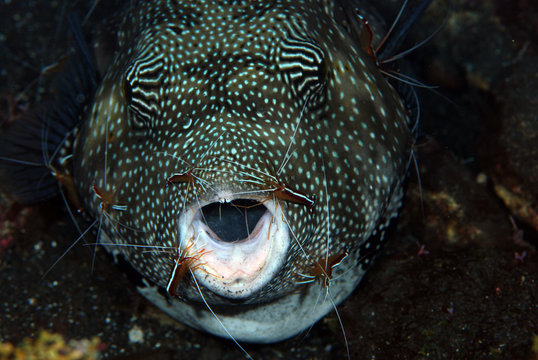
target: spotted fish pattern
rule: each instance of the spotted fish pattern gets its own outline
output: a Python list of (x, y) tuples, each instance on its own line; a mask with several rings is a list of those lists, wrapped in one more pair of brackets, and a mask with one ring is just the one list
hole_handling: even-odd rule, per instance
[(408, 113), (398, 94), (380, 72), (373, 58), (365, 52), (345, 15), (351, 10), (339, 2), (326, 0), (220, 1), (131, 1), (117, 33), (114, 60), (107, 68), (74, 139), (70, 170), (84, 213), (96, 221), (101, 241), (109, 251), (122, 254), (147, 281), (141, 292), (175, 319), (224, 337), (222, 326), (208, 310), (208, 305), (216, 312), (228, 331), (237, 339), (256, 342), (278, 341), (304, 330), (332, 309), (331, 303), (319, 300), (327, 291), (337, 304), (345, 299), (359, 282), (383, 241), (383, 232), (399, 208), (412, 139)]

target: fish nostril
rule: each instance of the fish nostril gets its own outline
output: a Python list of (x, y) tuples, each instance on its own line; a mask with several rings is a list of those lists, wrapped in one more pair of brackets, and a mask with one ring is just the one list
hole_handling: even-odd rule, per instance
[(247, 199), (236, 199), (229, 203), (225, 203), (217, 202), (207, 205), (202, 208), (203, 219), (208, 227), (216, 234), (221, 241), (228, 242), (234, 242), (242, 240), (248, 237), (252, 233), (261, 217), (268, 211), (266, 207), (258, 201)]

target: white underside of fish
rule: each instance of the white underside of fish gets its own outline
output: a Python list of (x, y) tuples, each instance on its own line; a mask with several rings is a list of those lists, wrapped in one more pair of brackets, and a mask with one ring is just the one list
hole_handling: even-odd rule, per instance
[[(239, 341), (257, 343), (271, 343), (284, 340), (306, 330), (328, 313), (334, 309), (333, 301), (336, 306), (351, 294), (365, 273), (357, 266), (345, 276), (332, 278), (329, 288), (321, 287), (317, 282), (303, 285), (307, 287), (304, 292), (288, 295), (272, 302), (245, 308), (237, 306), (237, 312), (232, 305), (226, 314), (216, 314), (218, 320), (204, 304), (194, 303), (187, 303), (175, 298), (167, 299), (161, 295), (156, 287), (139, 288), (140, 292), (150, 301), (173, 318), (194, 328), (206, 331), (215, 335), (225, 338), (232, 336)], [(341, 265), (344, 269), (349, 266), (344, 259)]]

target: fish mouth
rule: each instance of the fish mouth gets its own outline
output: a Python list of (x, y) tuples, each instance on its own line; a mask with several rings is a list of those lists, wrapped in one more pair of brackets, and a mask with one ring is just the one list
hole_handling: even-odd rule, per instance
[(284, 218), (280, 204), (272, 200), (267, 200), (262, 203), (259, 199), (245, 198), (230, 199), (222, 198), (217, 201), (193, 206), (180, 217), (180, 248), (182, 257), (192, 259), (189, 266), (198, 283), (216, 294), (231, 299), (244, 299), (259, 291), (270, 282), (282, 266), (287, 256), (290, 241), (289, 230)]

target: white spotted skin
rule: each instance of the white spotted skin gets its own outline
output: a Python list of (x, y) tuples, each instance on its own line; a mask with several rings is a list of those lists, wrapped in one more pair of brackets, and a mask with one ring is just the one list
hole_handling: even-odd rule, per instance
[[(230, 194), (251, 194), (247, 197), (261, 201), (270, 198), (278, 203), (284, 215), (276, 221), (290, 228), (282, 266), (265, 281), (267, 285), (237, 301), (202, 286), (203, 295), (213, 307), (226, 306), (229, 315), (222, 315), (238, 339), (255, 342), (278, 341), (302, 331), (330, 311), (331, 305), (316, 303), (316, 298), (327, 290), (316, 282), (301, 284), (316, 262), (340, 254), (349, 254), (334, 270), (329, 290), (337, 303), (343, 301), (357, 285), (383, 239), (383, 230), (396, 215), (401, 199), (401, 188), (410, 154), (411, 133), (404, 104), (362, 48), (337, 20), (341, 10), (330, 1), (135, 1), (129, 8), (118, 33), (118, 47), (113, 63), (108, 68), (78, 135), (74, 151), (74, 179), (80, 196), (89, 215), (102, 219), (101, 229), (111, 243), (163, 247), (154, 251), (133, 247), (116, 247), (142, 276), (161, 289), (165, 289), (177, 260), (177, 248), (182, 249), (188, 239), (179, 222), (184, 213)], [(224, 336), (204, 305), (189, 271), (179, 283), (178, 296), (164, 301), (150, 289), (143, 292), (161, 308), (187, 324)], [(316, 201), (313, 207), (275, 197), (272, 178)], [(178, 173), (195, 175), (195, 180), (166, 185), (168, 177)], [(95, 193), (94, 186), (111, 195), (110, 204), (104, 204)], [(241, 321), (260, 331), (241, 331)], [(264, 179), (261, 184), (251, 180), (255, 177)]]

